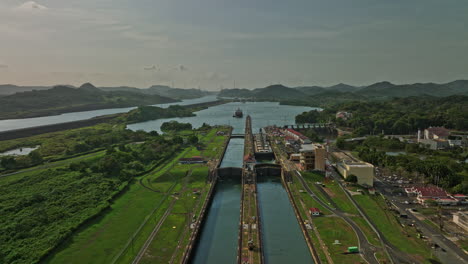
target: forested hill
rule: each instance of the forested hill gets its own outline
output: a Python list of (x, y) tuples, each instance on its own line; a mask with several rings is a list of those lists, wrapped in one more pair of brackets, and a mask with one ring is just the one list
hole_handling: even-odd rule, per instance
[[(214, 92), (204, 91), (204, 90), (192, 88), (188, 89), (176, 88), (172, 88), (168, 86), (160, 85), (154, 85), (148, 88), (138, 88), (126, 86), (110, 87), (96, 87), (99, 89), (105, 91), (122, 91), (131, 92), (149, 95), (158, 95), (175, 99), (190, 99), (202, 97), (207, 95), (214, 94)], [(11, 95), (16, 93), (37, 90), (47, 90), (53, 88), (49, 86), (19, 86), (8, 84), (0, 85), (0, 96), (4, 96)], [(74, 88), (76, 87), (68, 85), (59, 85)]]
[(99, 89), (91, 84), (87, 83), (78, 88), (66, 86), (56, 86), (47, 90), (21, 92), (6, 96), (0, 97), (0, 119), (22, 118), (43, 116), (78, 111), (83, 111), (110, 108), (137, 106), (154, 104), (175, 102), (177, 100), (159, 95), (150, 95), (126, 91), (111, 91), (107, 92)]
[[(376, 101), (372, 102), (353, 101), (334, 105), (326, 108), (321, 112), (314, 111), (306, 112), (296, 116), (296, 122), (301, 123), (311, 123), (327, 121), (335, 121), (339, 126), (352, 128), (356, 136), (382, 133), (383, 130), (385, 134), (414, 134), (418, 129), (422, 129), (432, 126), (442, 126), (450, 129), (463, 130), (468, 130), (468, 96), (457, 95), (446, 97), (438, 97), (424, 96), (401, 98), (397, 98), (380, 102)], [(346, 120), (334, 118), (337, 111), (346, 111), (352, 113), (352, 118)]]
[(178, 99), (190, 99), (197, 98), (211, 94), (213, 93), (198, 89), (190, 88), (192, 89), (172, 88), (168, 86), (158, 85), (154, 85), (150, 87), (145, 89), (129, 87), (98, 87), (105, 91), (129, 91), (134, 92), (151, 95), (159, 95), (171, 98)]
[(253, 90), (243, 89), (226, 89), (221, 91), (219, 96), (226, 97), (252, 98), (260, 100), (275, 99), (278, 101), (284, 101), (289, 103), (306, 104), (317, 106), (321, 106), (333, 103), (338, 103), (351, 101), (384, 100), (399, 97), (421, 96), (426, 95), (437, 97), (443, 97), (453, 95), (468, 95), (468, 81), (464, 80), (458, 80), (452, 82), (443, 84), (427, 83), (423, 83), (396, 85), (389, 82), (380, 82), (367, 86), (358, 87), (345, 84), (340, 84), (328, 87), (312, 86), (305, 86), (292, 88), (281, 85), (274, 85), (263, 88), (258, 88)]

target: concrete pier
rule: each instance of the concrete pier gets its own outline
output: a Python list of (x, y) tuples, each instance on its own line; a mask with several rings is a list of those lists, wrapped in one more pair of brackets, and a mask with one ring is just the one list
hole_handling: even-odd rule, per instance
[(242, 188), (241, 199), (239, 232), (238, 261), (239, 264), (246, 264), (263, 263), (263, 251), (261, 229), (261, 222), (259, 218), (259, 213), (256, 182), (255, 159), (254, 138), (252, 132), (251, 117), (247, 116), (246, 121), (245, 134), (244, 157), (242, 181)]

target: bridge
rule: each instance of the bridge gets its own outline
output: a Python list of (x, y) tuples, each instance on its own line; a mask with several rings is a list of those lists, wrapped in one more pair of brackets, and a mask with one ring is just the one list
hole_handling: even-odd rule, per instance
[(305, 123), (303, 124), (285, 125), (283, 126), (286, 128), (290, 128), (295, 129), (293, 128), (300, 129), (310, 128), (319, 129), (335, 129), (336, 127), (334, 123)]
[(245, 138), (245, 134), (231, 134), (230, 138)]

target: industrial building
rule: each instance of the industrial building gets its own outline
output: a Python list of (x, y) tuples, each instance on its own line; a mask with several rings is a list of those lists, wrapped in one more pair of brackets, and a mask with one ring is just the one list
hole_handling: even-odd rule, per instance
[(365, 162), (359, 162), (347, 160), (342, 160), (344, 161), (338, 162), (336, 167), (339, 172), (345, 179), (351, 175), (355, 175), (357, 178), (357, 184), (362, 185), (373, 186), (373, 182), (375, 174), (373, 165), (369, 163)]
[(312, 170), (325, 171), (326, 150), (324, 146), (319, 144), (302, 144), (300, 151), (300, 163), (303, 170)]

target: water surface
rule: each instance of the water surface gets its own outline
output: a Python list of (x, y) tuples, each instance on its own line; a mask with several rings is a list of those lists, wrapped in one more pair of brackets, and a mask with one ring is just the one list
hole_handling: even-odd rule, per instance
[[(0, 131), (4, 131), (25, 128), (46, 125), (68, 122), (88, 119), (99, 116), (120, 113), (124, 113), (136, 108), (137, 107), (129, 107), (125, 108), (118, 108), (106, 109), (87, 111), (66, 113), (58, 115), (31, 118), (19, 119), (0, 120)], [(162, 104), (158, 104), (154, 105), (159, 107), (166, 108), (172, 105), (186, 105), (214, 101), (216, 100), (216, 96), (212, 95), (194, 99), (183, 100), (180, 102)]]
[(36, 147), (27, 147), (19, 148), (11, 150), (1, 153), (0, 152), (0, 156), (9, 156), (7, 155), (20, 156), (27, 155), (33, 151), (39, 148), (39, 146), (34, 146)]
[(296, 263), (306, 264), (313, 263), (312, 257), (309, 250), (286, 192), (282, 185), (279, 177), (259, 176), (257, 185), (258, 189), (258, 196), (260, 208), (260, 214), (262, 222), (263, 246), (265, 263), (273, 264)]
[[(260, 128), (272, 125), (282, 126), (295, 124), (295, 116), (303, 112), (318, 108), (299, 106), (280, 105), (278, 102), (249, 102), (243, 103), (237, 102), (233, 102), (208, 108), (197, 112), (195, 117), (188, 117), (161, 119), (128, 125), (128, 128), (132, 130), (141, 130), (148, 131), (155, 130), (161, 133), (160, 126), (165, 122), (173, 120), (186, 123), (191, 123), (194, 128), (198, 128), (204, 123), (212, 125), (229, 125), (233, 127), (233, 133), (244, 133), (245, 127), (245, 117), (249, 114), (252, 118), (252, 128), (254, 133), (258, 133)], [(234, 118), (233, 114), (238, 107), (244, 112), (244, 118)]]

